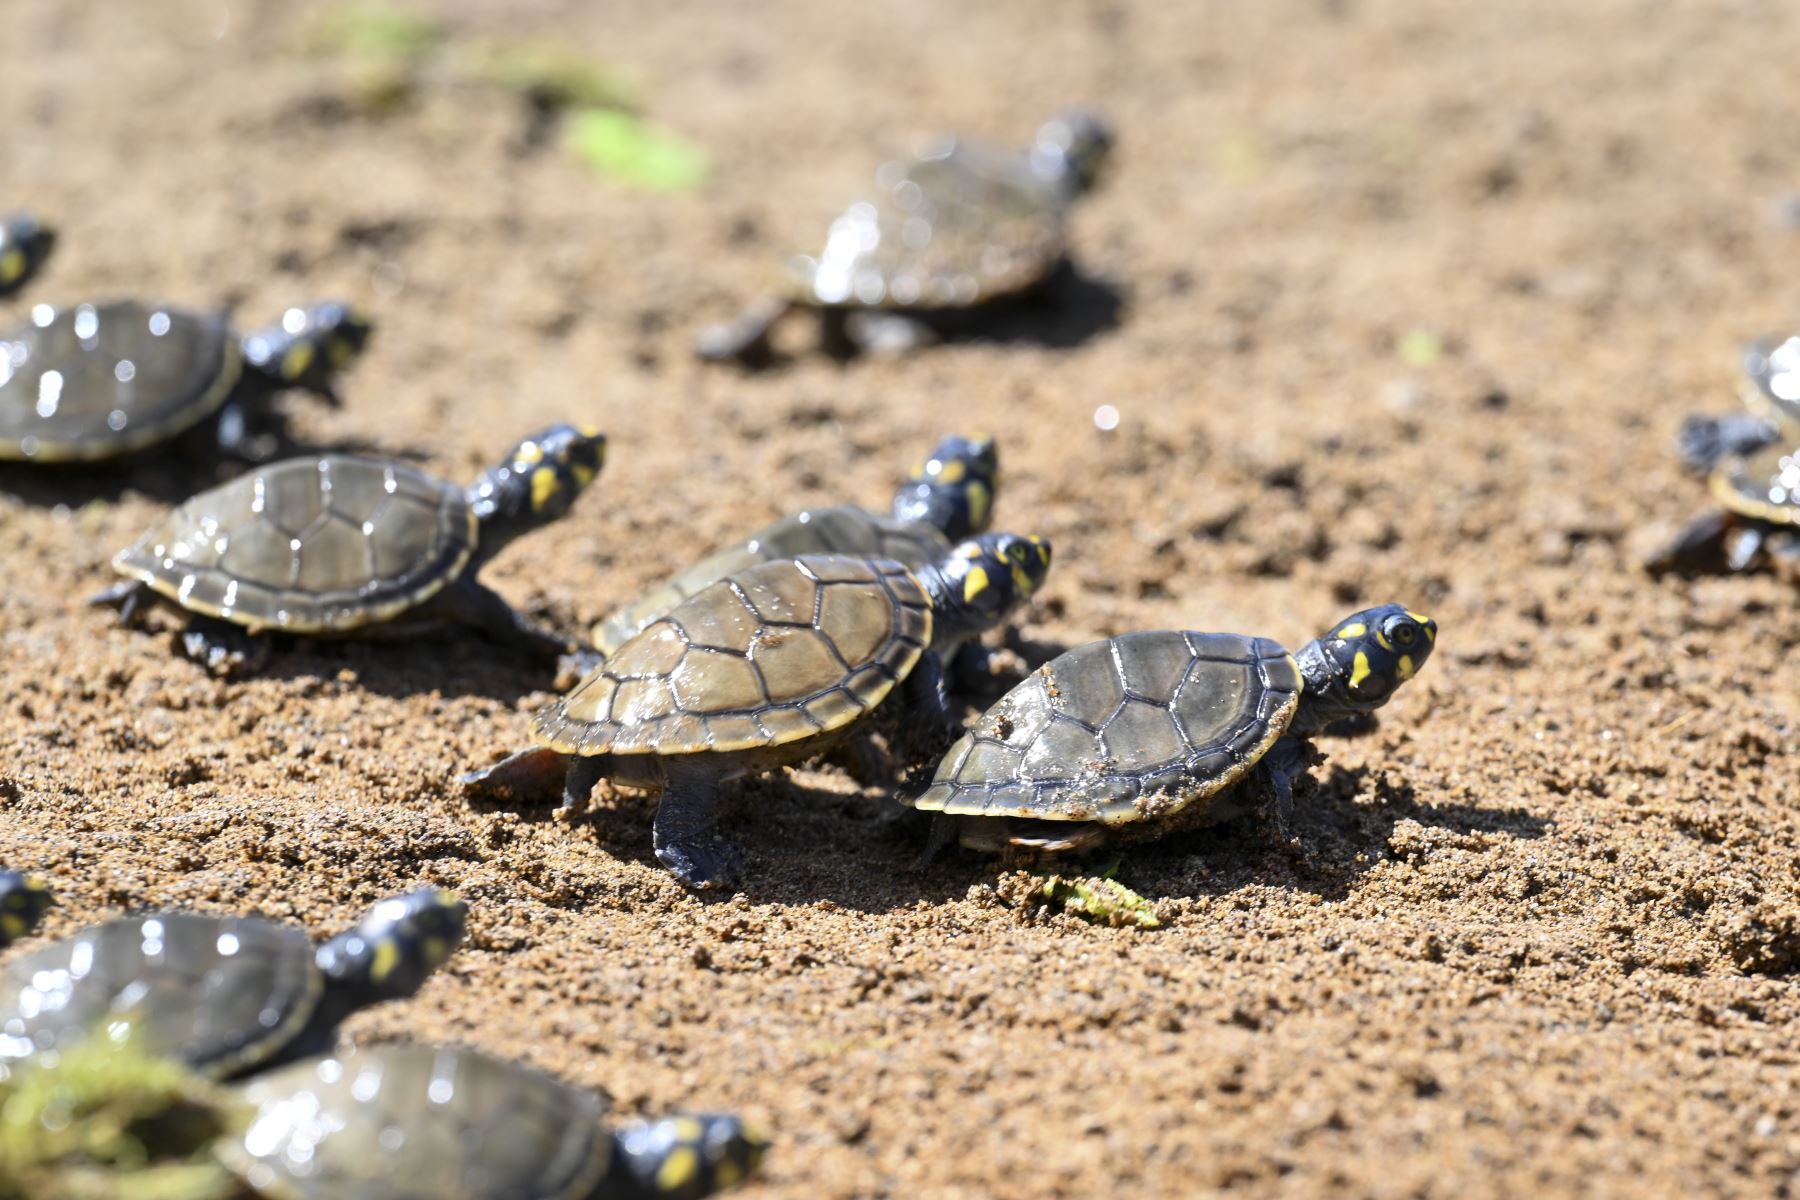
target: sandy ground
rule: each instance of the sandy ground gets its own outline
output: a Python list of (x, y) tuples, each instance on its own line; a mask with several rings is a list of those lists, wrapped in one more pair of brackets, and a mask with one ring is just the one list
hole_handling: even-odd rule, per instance
[[(1769, 210), (1800, 178), (1792, 74), (1800, 12), (1788, 4), (1405, 0), (1167, 3), (530, 3), (446, 8), (455, 35), (565, 41), (632, 70), (655, 117), (706, 146), (716, 170), (699, 192), (657, 197), (594, 180), (560, 153), (520, 151), (521, 110), (486, 93), (446, 88), (386, 121), (344, 114), (342, 65), (298, 50), (304, 5), (16, 0), (0, 7), (0, 199), (55, 219), (65, 240), (47, 275), (8, 308), (134, 293), (268, 317), (293, 300), (338, 294), (368, 305), (382, 326), (339, 411), (284, 401), (302, 437), (412, 451), (438, 472), (468, 478), (530, 427), (573, 416), (611, 430), (611, 464), (572, 517), (511, 549), (484, 577), (536, 617), (573, 633), (707, 548), (806, 503), (882, 503), (903, 468), (945, 430), (994, 430), (1007, 466), (999, 523), (1054, 539), (1057, 567), (1013, 644), (1029, 658), (1132, 627), (1260, 632), (1295, 646), (1353, 607), (1398, 598), (1441, 621), (1440, 650), (1371, 737), (1336, 743), (1286, 847), (1255, 822), (1132, 851), (1119, 877), (1158, 903), (1165, 929), (1116, 931), (1021, 906), (1019, 873), (966, 853), (924, 867), (881, 797), (824, 768), (742, 787), (727, 818), (752, 867), (743, 894), (715, 903), (689, 897), (651, 859), (647, 806), (624, 798), (570, 830), (539, 811), (472, 809), (449, 778), (518, 742), (548, 683), (480, 642), (286, 646), (263, 676), (226, 684), (79, 602), (108, 579), (107, 558), (201, 479), (188, 468), (1, 472), (0, 859), (58, 879), (57, 934), (129, 905), (260, 911), (335, 930), (377, 896), (427, 881), (460, 888), (474, 908), (471, 944), (416, 1000), (356, 1018), (350, 1036), (460, 1039), (606, 1090), (626, 1113), (685, 1105), (743, 1110), (778, 1133), (765, 1181), (745, 1197), (1384, 1196), (1785, 1194), (1800, 1185), (1797, 675), (1794, 591), (1769, 577), (1651, 582), (1635, 557), (1704, 502), (1668, 450), (1683, 412), (1733, 407), (1735, 347), (1800, 315), (1794, 239)], [(1073, 231), (1083, 284), (982, 339), (846, 368), (815, 356), (751, 377), (691, 362), (692, 333), (747, 301), (878, 159), (950, 128), (1014, 142), (1068, 101), (1103, 104), (1122, 136), (1115, 170)]]

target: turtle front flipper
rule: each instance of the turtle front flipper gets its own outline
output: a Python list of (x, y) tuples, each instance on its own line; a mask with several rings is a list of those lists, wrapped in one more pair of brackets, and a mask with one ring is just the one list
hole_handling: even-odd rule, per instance
[(212, 673), (224, 676), (241, 675), (259, 670), (268, 660), (270, 650), (268, 640), (228, 621), (206, 616), (194, 615), (178, 639), (184, 655), (207, 668)]
[(1762, 532), (1754, 523), (1726, 510), (1712, 510), (1695, 519), (1666, 547), (1651, 555), (1644, 564), (1651, 573), (1712, 574), (1724, 571), (1736, 572), (1746, 569), (1754, 560), (1764, 541)]
[(767, 1139), (736, 1116), (708, 1114), (681, 1115), (625, 1127), (616, 1132), (611, 1167), (598, 1194), (623, 1200), (699, 1200), (744, 1181), (757, 1169), (767, 1151)]
[(515, 753), (485, 768), (459, 775), (456, 781), (467, 793), (483, 796), (495, 796), (511, 799), (538, 799), (556, 795), (562, 788), (571, 764), (569, 757), (552, 749), (535, 746)]
[(0, 870), (0, 949), (28, 936), (55, 901), (45, 880), (38, 875), (9, 870)]
[(717, 766), (701, 761), (691, 761), (688, 756), (672, 756), (664, 761), (665, 789), (653, 821), (654, 850), (658, 859), (685, 885), (696, 890), (718, 890), (735, 884), (742, 872), (742, 851), (717, 833), (716, 824), (719, 782)]
[(1738, 413), (1717, 417), (1691, 417), (1685, 420), (1677, 436), (1677, 449), (1684, 467), (1694, 474), (1707, 474), (1723, 458), (1751, 454), (1775, 442), (1781, 434), (1774, 422), (1754, 413)]
[(119, 625), (130, 628), (146, 604), (153, 600), (156, 593), (140, 580), (127, 580), (113, 585), (89, 596), (85, 603), (91, 606), (115, 607), (119, 615)]

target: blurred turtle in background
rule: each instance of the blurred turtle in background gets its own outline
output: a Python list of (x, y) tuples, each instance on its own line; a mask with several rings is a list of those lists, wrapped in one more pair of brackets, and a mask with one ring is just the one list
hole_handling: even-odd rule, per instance
[(1095, 113), (1073, 110), (1044, 123), (1027, 152), (1010, 151), (952, 138), (915, 159), (886, 163), (876, 173), (874, 194), (850, 205), (830, 225), (822, 249), (789, 262), (785, 294), (751, 308), (734, 322), (703, 331), (696, 348), (703, 359), (761, 365), (772, 359), (771, 331), (790, 312), (804, 308), (819, 311), (823, 348), (841, 358), (869, 348), (902, 349), (932, 337), (932, 320), (1031, 291), (1046, 281), (1064, 259), (1068, 208), (1097, 183), (1113, 142), (1109, 126)]
[(0, 297), (11, 295), (24, 287), (52, 254), (56, 240), (56, 232), (26, 212), (14, 212), (0, 217)]
[(333, 377), (362, 353), (372, 326), (348, 306), (334, 302), (287, 310), (276, 325), (240, 336), (231, 331), (228, 316), (128, 300), (61, 308), (36, 304), (25, 323), (0, 335), (0, 459), (38, 463), (97, 462), (144, 450), (206, 425), (208, 446), (239, 459), (262, 460), (279, 439), (254, 433), (255, 419), (276, 391), (303, 388), (336, 405)]
[(512, 539), (566, 514), (604, 465), (605, 435), (562, 423), (527, 438), (466, 489), (391, 460), (337, 454), (293, 459), (265, 466), (187, 500), (113, 560), (116, 571), (131, 578), (91, 599), (120, 608), (122, 622), (130, 625), (147, 602), (158, 601), (187, 613), (183, 652), (216, 671), (252, 670), (267, 658), (266, 632), (332, 637), (411, 634), (445, 626), (466, 626), (497, 643), (549, 662), (578, 649), (576, 643), (535, 626), (475, 577)]
[(452, 893), (429, 888), (379, 902), (356, 927), (315, 947), (305, 929), (259, 918), (171, 912), (121, 917), (86, 929), (12, 960), (0, 972), (0, 1079), (20, 1060), (48, 1061), (92, 1037), (109, 1038), (128, 1032), (136, 1052), (176, 1060), (205, 1075), (223, 1079), (264, 1065), (327, 1049), (340, 1021), (363, 1007), (412, 995), (462, 941), (467, 909)]
[(1763, 338), (1745, 347), (1741, 362), (1746, 384), (1740, 393), (1746, 411), (1714, 417), (1693, 415), (1685, 420), (1678, 436), (1678, 449), (1684, 465), (1695, 474), (1709, 474), (1722, 458), (1753, 455), (1773, 443), (1800, 444), (1800, 335), (1783, 340)]
[(0, 949), (29, 935), (55, 901), (46, 882), (40, 875), (0, 869)]
[(763, 1158), (767, 1142), (735, 1116), (695, 1114), (641, 1122), (611, 1132), (600, 1123), (606, 1107), (601, 1098), (524, 1066), (489, 1057), (471, 1049), (398, 1043), (341, 1050), (254, 1077), (240, 1091), (253, 1110), (243, 1135), (220, 1144), (220, 1157), (259, 1194), (290, 1200), (503, 1200), (698, 1200), (747, 1179)]

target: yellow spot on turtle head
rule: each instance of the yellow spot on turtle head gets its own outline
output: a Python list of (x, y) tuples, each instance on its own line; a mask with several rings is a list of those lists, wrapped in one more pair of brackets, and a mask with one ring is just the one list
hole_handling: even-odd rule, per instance
[(399, 946), (394, 938), (386, 937), (376, 942), (371, 969), (371, 978), (377, 983), (385, 982), (399, 964), (401, 957)]
[(1354, 691), (1372, 672), (1365, 652), (1360, 650), (1355, 653), (1349, 686)]
[(909, 471), (907, 477), (910, 482), (921, 482), (925, 477), (930, 463), (926, 460), (920, 460)]
[(714, 1171), (714, 1181), (720, 1190), (728, 1189), (741, 1182), (744, 1176), (743, 1167), (736, 1158), (728, 1157), (716, 1164)]
[(439, 964), (445, 961), (449, 956), (451, 948), (447, 941), (438, 937), (428, 937), (423, 944), (424, 955), (427, 961), (433, 964)]
[(1344, 626), (1338, 630), (1334, 636), (1341, 639), (1360, 637), (1366, 634), (1367, 630), (1366, 625), (1360, 622), (1353, 622)]
[(1030, 576), (1022, 567), (1015, 565), (1012, 569), (1012, 576), (1015, 587), (1021, 595), (1029, 596), (1034, 590), (1035, 586)]
[(596, 478), (598, 471), (581, 463), (576, 463), (571, 466), (571, 472), (578, 486), (584, 488)]
[(520, 444), (515, 452), (514, 461), (518, 463), (529, 464), (541, 462), (545, 456), (541, 447), (534, 441), (528, 441)]
[(697, 1152), (690, 1146), (683, 1145), (672, 1151), (657, 1170), (655, 1184), (660, 1191), (674, 1192), (688, 1184), (699, 1172), (700, 1160)]
[(1393, 648), (1392, 644), (1382, 631), (1377, 630), (1374, 636), (1383, 649), (1391, 652)]
[(23, 250), (17, 247), (12, 247), (0, 254), (0, 284), (10, 285), (16, 282), (24, 275), (27, 263)]
[(0, 934), (8, 941), (15, 940), (23, 937), (30, 930), (24, 917), (16, 913), (0, 913)]
[(437, 902), (440, 907), (454, 907), (461, 904), (459, 893), (452, 889), (444, 889), (436, 892)]
[(601, 428), (593, 425), (584, 424), (576, 427), (579, 434), (584, 438), (591, 441), (603, 441)]
[(1435, 624), (1430, 617), (1405, 609), (1407, 616), (1416, 622), (1424, 629), (1429, 639), (1435, 642)]
[(347, 338), (335, 335), (328, 340), (327, 345), (328, 356), (333, 367), (340, 369), (348, 365), (355, 355), (355, 348)]
[(1398, 678), (1403, 682), (1411, 679), (1416, 668), (1410, 655), (1401, 655), (1398, 662)]
[(986, 525), (991, 502), (991, 493), (987, 485), (978, 480), (971, 480), (965, 488), (971, 525), (979, 529)]
[(937, 482), (946, 485), (951, 485), (961, 482), (967, 475), (967, 468), (965, 463), (958, 459), (952, 459), (941, 464), (937, 473)]
[(314, 361), (315, 353), (313, 343), (303, 340), (294, 343), (284, 355), (280, 367), (280, 373), (283, 378), (291, 381), (299, 378), (305, 374)]
[(50, 889), (47, 881), (44, 876), (35, 873), (24, 876), (23, 887), (27, 890), (40, 893), (47, 893)]
[(971, 601), (989, 586), (989, 577), (984, 567), (978, 565), (971, 568), (965, 579), (963, 594), (965, 601)]
[(1029, 535), (1028, 540), (1036, 550), (1039, 561), (1047, 566), (1050, 559), (1050, 549), (1044, 538), (1037, 535)]
[(531, 477), (532, 505), (534, 511), (541, 511), (561, 489), (562, 484), (555, 469), (547, 467), (540, 467), (533, 472)]
[(688, 1116), (681, 1116), (672, 1119), (671, 1125), (678, 1139), (686, 1143), (697, 1143), (703, 1140), (705, 1133), (704, 1127), (698, 1119)]

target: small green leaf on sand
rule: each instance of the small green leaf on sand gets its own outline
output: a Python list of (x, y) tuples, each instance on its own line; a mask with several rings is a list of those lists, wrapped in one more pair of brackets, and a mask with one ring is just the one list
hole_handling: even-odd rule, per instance
[(321, 15), (309, 41), (317, 49), (413, 60), (432, 51), (444, 41), (447, 35), (443, 26), (436, 19), (418, 12), (381, 3), (349, 3), (330, 8)]
[(673, 134), (646, 124), (629, 114), (614, 110), (588, 108), (575, 113), (570, 120), (566, 137), (571, 150), (596, 174), (651, 190), (670, 192), (691, 190), (703, 183), (708, 171), (708, 160), (702, 150)]
[(1151, 903), (1110, 877), (1110, 870), (1103, 875), (1074, 880), (1060, 875), (1047, 876), (1041, 888), (1041, 894), (1048, 903), (1097, 923), (1118, 927), (1158, 928), (1162, 925)]
[(1442, 340), (1435, 334), (1426, 330), (1413, 330), (1403, 334), (1398, 343), (1398, 353), (1403, 362), (1412, 367), (1426, 367), (1437, 361), (1443, 351)]

